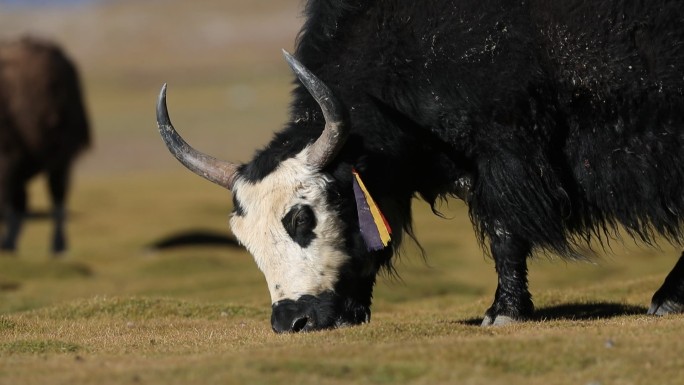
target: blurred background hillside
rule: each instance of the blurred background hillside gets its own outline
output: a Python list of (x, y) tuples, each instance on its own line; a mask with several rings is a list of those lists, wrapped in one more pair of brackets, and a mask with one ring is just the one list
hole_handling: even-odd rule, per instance
[(169, 106), (174, 122), (192, 144), (215, 155), (242, 161), (247, 160), (255, 148), (265, 143), (272, 131), (279, 129), (286, 112), (290, 77), (280, 52), (281, 48), (291, 49), (301, 22), (299, 1), (233, 0), (201, 0), (197, 1), (169, 0), (1, 0), (0, 5), (0, 39), (11, 39), (28, 34), (54, 40), (74, 59), (81, 71), (96, 141), (95, 147), (79, 166), (85, 174), (170, 169), (176, 168), (163, 147), (155, 130), (154, 103), (161, 84), (169, 82)]

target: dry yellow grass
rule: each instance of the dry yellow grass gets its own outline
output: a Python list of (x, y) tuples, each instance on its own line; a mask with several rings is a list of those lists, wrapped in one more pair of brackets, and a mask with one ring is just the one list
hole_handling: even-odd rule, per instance
[[(491, 301), (496, 282), (493, 265), (477, 246), (463, 203), (452, 201), (442, 209), (451, 220), (434, 217), (424, 203), (415, 203), (417, 235), (429, 256), (424, 263), (417, 248), (409, 242), (397, 264), (401, 279), (381, 277), (376, 288), (372, 323), (358, 327), (303, 335), (274, 335), (269, 326), (270, 304), (263, 278), (248, 254), (240, 248), (189, 247), (151, 253), (146, 246), (168, 235), (195, 228), (228, 233), (229, 194), (182, 169), (169, 155), (157, 135), (154, 120), (154, 102), (161, 82), (169, 82), (169, 109), (179, 129), (197, 147), (221, 157), (244, 161), (285, 119), (290, 78), (278, 49), (291, 46), (296, 31), (298, 2), (168, 0), (106, 2), (102, 7), (0, 14), (0, 37), (30, 26), (60, 39), (82, 66), (98, 143), (80, 165), (72, 198), (69, 231), (72, 247), (66, 259), (52, 260), (47, 253), (50, 222), (38, 220), (27, 223), (18, 254), (0, 256), (0, 384), (185, 384), (189, 383), (256, 384), (296, 383), (301, 384), (677, 384), (684, 361), (682, 316), (655, 318), (640, 315), (679, 253), (669, 246), (657, 251), (613, 242), (614, 251), (593, 264), (550, 261), (543, 257), (531, 263), (531, 285), (540, 320), (501, 328), (481, 328), (475, 325)], [(32, 206), (41, 212), (49, 209), (41, 180), (31, 187)], [(274, 28), (259, 35), (231, 37), (230, 30), (250, 25)], [(211, 19), (216, 25), (206, 41), (199, 32)]]

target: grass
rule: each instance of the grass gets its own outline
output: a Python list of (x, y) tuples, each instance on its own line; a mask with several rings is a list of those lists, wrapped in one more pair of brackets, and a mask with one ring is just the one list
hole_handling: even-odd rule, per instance
[[(168, 0), (163, 11), (154, 12), (159, 2), (111, 1), (94, 8), (0, 13), (0, 36), (30, 24), (62, 40), (82, 66), (97, 144), (79, 165), (71, 200), (69, 230), (71, 250), (63, 259), (52, 259), (48, 252), (51, 224), (40, 218), (27, 222), (16, 255), (0, 255), (0, 384), (185, 384), (190, 383), (255, 384), (667, 384), (677, 380), (684, 362), (682, 316), (652, 318), (642, 314), (679, 252), (675, 248), (645, 249), (618, 241), (594, 263), (568, 263), (541, 256), (530, 263), (531, 288), (538, 311), (534, 321), (500, 328), (482, 328), (478, 325), (497, 285), (493, 264), (479, 249), (462, 203), (450, 200), (442, 209), (449, 221), (435, 217), (423, 202), (414, 206), (417, 236), (428, 255), (424, 262), (418, 247), (408, 242), (396, 264), (401, 278), (381, 277), (375, 290), (372, 323), (358, 327), (299, 335), (274, 335), (269, 326), (270, 303), (263, 277), (246, 251), (235, 247), (184, 247), (153, 251), (148, 246), (175, 233), (203, 229), (228, 235), (229, 194), (182, 169), (169, 155), (157, 136), (154, 123), (154, 102), (160, 83), (169, 82), (169, 106), (174, 122), (191, 143), (213, 155), (243, 161), (281, 126), (286, 113), (290, 77), (277, 49), (292, 45), (297, 4), (239, 0), (187, 2)], [(211, 15), (277, 29), (250, 36), (250, 49), (227, 32), (220, 47), (192, 38)], [(31, 184), (31, 206), (40, 213), (49, 210), (43, 180)], [(136, 26), (137, 39), (114, 33), (126, 22)], [(163, 21), (167, 19), (187, 21), (170, 29)]]
[[(683, 332), (678, 317), (652, 318), (641, 315), (577, 321), (561, 320), (533, 322), (504, 328), (486, 329), (451, 320), (451, 316), (439, 311), (411, 318), (381, 314), (370, 324), (354, 328), (301, 335), (273, 335), (263, 323), (264, 312), (256, 310), (225, 314), (222, 305), (200, 305), (172, 299), (156, 300), (134, 299), (95, 300), (67, 305), (70, 309), (81, 306), (102, 311), (81, 316), (57, 307), (13, 315), (14, 322), (0, 343), (0, 365), (13, 368), (2, 378), (9, 383), (44, 383), (48, 380), (54, 383), (128, 383), (137, 378), (149, 383), (185, 383), (189, 381), (233, 383), (345, 383), (354, 382), (380, 384), (389, 383), (666, 383), (683, 363), (678, 340), (671, 337)], [(657, 354), (665, 349), (669, 354)]]

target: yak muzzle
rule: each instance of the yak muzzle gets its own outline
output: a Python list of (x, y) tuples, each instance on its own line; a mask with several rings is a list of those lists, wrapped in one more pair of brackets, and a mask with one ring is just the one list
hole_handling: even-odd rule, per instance
[(277, 333), (292, 333), (304, 331), (311, 331), (320, 329), (315, 314), (316, 313), (312, 303), (308, 301), (303, 302), (290, 300), (282, 300), (272, 305), (272, 314), (271, 319), (272, 329)]
[(305, 295), (296, 300), (286, 299), (273, 303), (271, 320), (272, 328), (276, 333), (287, 333), (306, 332), (361, 324), (370, 321), (370, 306), (359, 304), (352, 300), (343, 298), (332, 292), (325, 292), (317, 296)]

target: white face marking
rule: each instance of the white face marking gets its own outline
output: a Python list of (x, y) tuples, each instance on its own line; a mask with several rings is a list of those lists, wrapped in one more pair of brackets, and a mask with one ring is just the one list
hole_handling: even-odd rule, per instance
[[(269, 175), (257, 183), (251, 183), (237, 178), (233, 190), (244, 211), (244, 216), (233, 215), (230, 222), (232, 230), (239, 241), (249, 250), (266, 279), (273, 303), (285, 299), (296, 300), (303, 295), (317, 295), (325, 291), (334, 289), (340, 267), (349, 257), (342, 251), (343, 239), (343, 224), (327, 203), (326, 190), (329, 178), (305, 163), (308, 147), (295, 157), (285, 160)], [(287, 232), (282, 222), (283, 217), (296, 205), (309, 205), (316, 216), (315, 237), (311, 243), (304, 248), (294, 241)]]

